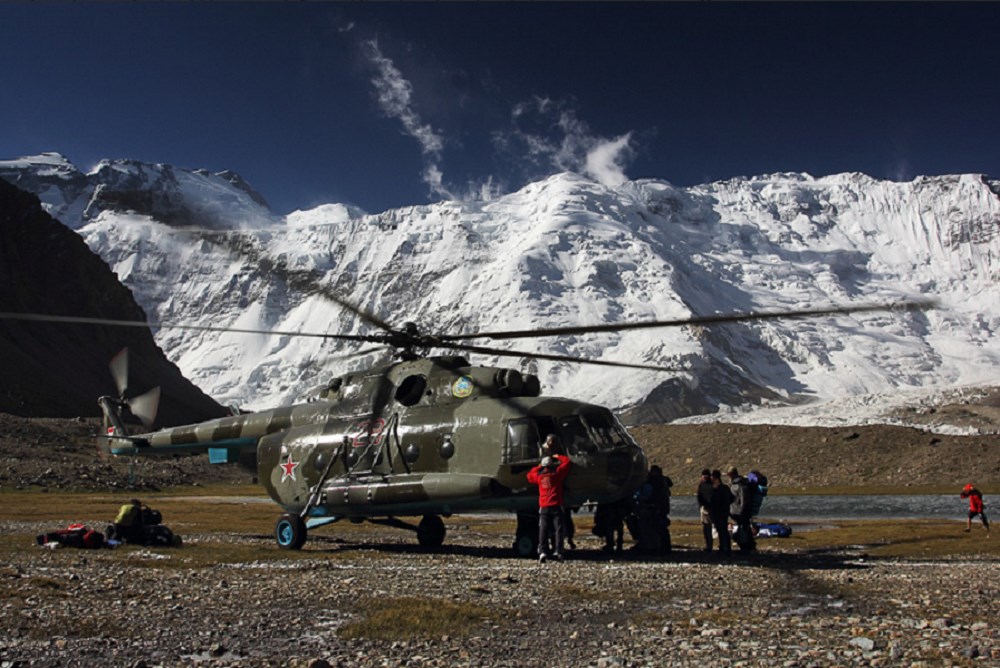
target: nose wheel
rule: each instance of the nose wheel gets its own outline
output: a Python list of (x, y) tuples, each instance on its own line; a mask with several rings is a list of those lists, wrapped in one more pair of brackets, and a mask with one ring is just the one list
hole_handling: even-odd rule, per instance
[(275, 536), (279, 547), (283, 549), (296, 550), (300, 549), (305, 543), (307, 536), (307, 529), (304, 521), (298, 514), (284, 514), (279, 519), (275, 528)]
[(424, 515), (417, 527), (417, 535), (419, 546), (426, 548), (438, 548), (443, 544), (446, 532), (446, 528), (442, 519), (436, 515)]

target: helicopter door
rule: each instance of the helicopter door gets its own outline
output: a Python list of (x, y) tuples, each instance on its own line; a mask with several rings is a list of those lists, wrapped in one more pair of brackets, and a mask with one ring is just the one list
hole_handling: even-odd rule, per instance
[(550, 419), (527, 418), (511, 420), (507, 423), (507, 438), (503, 452), (503, 463), (508, 464), (529, 461), (536, 464), (541, 455), (540, 450), (540, 445), (544, 438), (543, 434), (556, 433), (555, 423)]
[(502, 455), (503, 464), (509, 464), (531, 460), (534, 461), (538, 459), (540, 438), (538, 428), (535, 422), (530, 419), (515, 419), (507, 422), (507, 436)]

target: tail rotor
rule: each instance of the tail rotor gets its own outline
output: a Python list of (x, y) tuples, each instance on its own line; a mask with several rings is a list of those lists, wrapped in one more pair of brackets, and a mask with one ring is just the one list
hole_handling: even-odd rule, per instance
[(109, 369), (114, 380), (118, 393), (119, 397), (124, 398), (127, 392), (128, 378), (128, 348), (126, 347), (117, 353), (111, 360), (109, 364)]
[(124, 348), (115, 355), (108, 365), (118, 391), (117, 407), (120, 409), (126, 407), (147, 429), (151, 428), (156, 418), (160, 397), (160, 387), (156, 387), (140, 395), (128, 398), (129, 365), (128, 348)]

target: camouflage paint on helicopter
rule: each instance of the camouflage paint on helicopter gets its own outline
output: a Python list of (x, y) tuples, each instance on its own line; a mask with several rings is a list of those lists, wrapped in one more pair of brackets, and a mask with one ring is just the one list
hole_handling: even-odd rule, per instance
[(444, 540), (444, 527), (439, 516), (457, 512), (510, 510), (529, 517), (514, 543), (524, 555), (533, 551), (535, 539), (530, 516), (537, 511), (537, 490), (526, 482), (526, 472), (539, 461), (539, 444), (547, 433), (557, 433), (575, 464), (566, 486), (567, 501), (574, 504), (617, 500), (633, 492), (646, 476), (647, 462), (641, 449), (607, 408), (566, 399), (541, 396), (537, 377), (502, 368), (471, 366), (463, 357), (429, 357), (404, 361), (336, 378), (307, 403), (132, 436), (119, 421), (112, 398), (100, 400), (116, 435), (102, 439), (113, 455), (207, 452), (212, 462), (238, 462), (254, 470), (271, 497), (286, 510), (275, 531), (281, 546), (299, 548), (305, 540), (306, 525), (313, 527), (338, 520), (424, 516), (417, 529), (421, 545), (437, 546)]

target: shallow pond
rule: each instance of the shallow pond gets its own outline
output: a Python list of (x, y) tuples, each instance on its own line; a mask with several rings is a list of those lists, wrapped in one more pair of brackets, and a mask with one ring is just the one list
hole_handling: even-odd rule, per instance
[[(867, 519), (965, 519), (969, 503), (955, 495), (811, 495), (783, 496), (769, 495), (764, 501), (760, 516), (760, 520)], [(671, 501), (671, 516), (680, 519), (693, 519), (699, 517), (695, 496), (674, 496)]]

